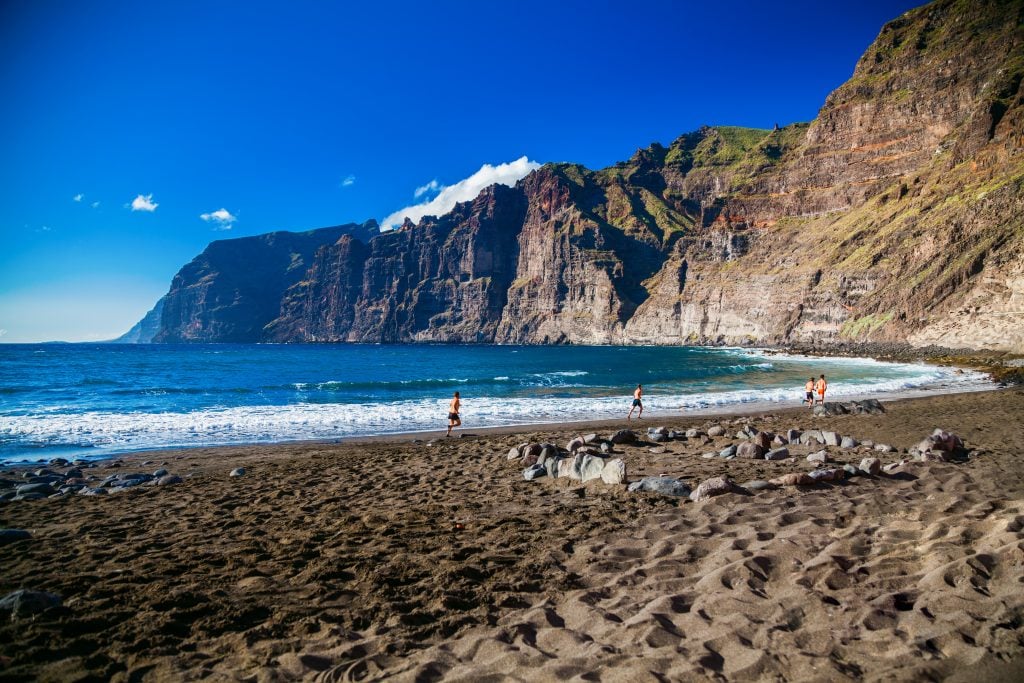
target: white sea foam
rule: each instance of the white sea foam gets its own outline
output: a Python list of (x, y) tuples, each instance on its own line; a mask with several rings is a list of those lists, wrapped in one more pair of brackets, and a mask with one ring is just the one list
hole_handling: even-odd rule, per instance
[[(76, 414), (37, 413), (30, 415), (3, 415), (0, 419), (0, 444), (22, 443), (37, 446), (93, 446), (95, 456), (105, 456), (111, 453), (154, 448), (317, 439), (442, 429), (448, 398), (353, 404), (300, 403), (285, 405), (246, 406), (179, 412), (88, 412)], [(465, 397), (461, 415), (466, 426), (478, 427), (620, 418), (628, 407), (628, 395), (592, 397), (529, 398), (515, 397), (489, 398)], [(828, 398), (878, 397), (918, 392), (928, 388), (949, 391), (977, 390), (990, 385), (982, 374), (924, 365), (902, 365), (903, 370), (914, 370), (904, 377), (830, 384)], [(646, 414), (664, 416), (758, 402), (773, 404), (798, 403), (802, 397), (802, 386), (699, 393), (652, 394), (644, 397)]]

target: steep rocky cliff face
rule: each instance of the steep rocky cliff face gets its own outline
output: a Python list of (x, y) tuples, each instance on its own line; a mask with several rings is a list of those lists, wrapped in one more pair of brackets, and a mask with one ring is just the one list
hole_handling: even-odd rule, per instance
[(368, 240), (377, 223), (361, 225), (354, 224), (299, 233), (275, 232), (253, 237), (216, 241), (178, 272), (164, 298), (159, 330), (151, 340), (158, 343), (185, 342), (249, 342), (263, 340), (263, 328), (279, 316), (284, 292), (304, 276), (317, 249), (355, 232)]
[(260, 341), (446, 341), (538, 343), (836, 343), (871, 340), (1024, 351), (1024, 0), (940, 0), (889, 22), (858, 63), (851, 79), (829, 96), (815, 121), (774, 130), (709, 127), (639, 151), (629, 160), (596, 172), (573, 164), (548, 164), (511, 187), (495, 186), (450, 213), (367, 240), (341, 235), (297, 260), (274, 260), (282, 273), (266, 291), (218, 286), (211, 299), (208, 267), (194, 262), (179, 274), (166, 300), (158, 341), (202, 339)]

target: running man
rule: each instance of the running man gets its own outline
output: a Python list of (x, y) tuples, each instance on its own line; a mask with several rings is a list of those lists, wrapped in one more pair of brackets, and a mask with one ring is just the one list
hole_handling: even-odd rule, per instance
[(823, 405), (824, 403), (825, 394), (827, 389), (827, 383), (824, 374), (821, 374), (819, 379), (816, 383), (815, 388), (817, 392), (818, 396), (818, 400), (819, 404)]
[(814, 400), (815, 380), (813, 376), (808, 379), (805, 385), (805, 401), (811, 409), (813, 408)]
[(453, 428), (461, 425), (461, 420), (459, 414), (461, 405), (460, 394), (457, 390), (450, 402), (448, 416), (448, 424), (446, 437), (450, 437)]
[(642, 387), (639, 383), (633, 394), (633, 402), (627, 417), (627, 421), (631, 419), (632, 415), (634, 409), (639, 408), (639, 411), (637, 415), (637, 419), (641, 419), (643, 410), (642, 397)]

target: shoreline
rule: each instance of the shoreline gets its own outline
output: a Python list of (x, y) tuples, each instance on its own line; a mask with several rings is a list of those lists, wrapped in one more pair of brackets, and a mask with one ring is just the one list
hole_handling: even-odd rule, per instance
[[(130, 487), (113, 495), (72, 496), (0, 503), (0, 521), (28, 534), (0, 552), (0, 596), (22, 588), (60, 595), (62, 606), (22, 619), (0, 619), (6, 674), (17, 680), (347, 679), (399, 681), (517, 677), (526, 680), (567, 679), (598, 671), (610, 680), (690, 679), (936, 680), (1024, 673), (1024, 562), (1024, 388), (887, 400), (886, 413), (815, 417), (799, 406), (740, 416), (682, 416), (664, 422), (670, 427), (722, 424), (726, 434), (651, 443), (643, 430), (662, 421), (587, 423), (605, 437), (621, 425), (641, 428), (641, 443), (614, 447), (631, 481), (665, 475), (691, 486), (722, 475), (751, 488), (701, 501), (627, 490), (626, 485), (544, 478), (525, 482), (521, 463), (506, 458), (522, 442), (567, 444), (581, 425), (504, 428), (473, 438), (384, 440), (199, 448), (143, 453), (81, 469), (92, 481), (165, 467), (182, 478), (170, 485)], [(889, 468), (876, 475), (805, 486), (755, 487), (756, 482), (816, 469), (807, 457), (823, 446), (795, 444), (784, 461), (715, 457), (747, 427), (786, 435), (788, 429), (836, 431), (862, 442), (853, 448), (825, 447), (832, 469), (877, 457)], [(969, 456), (956, 462), (907, 461), (907, 451), (938, 426), (963, 437)], [(869, 443), (891, 445), (896, 451), (880, 451)]]

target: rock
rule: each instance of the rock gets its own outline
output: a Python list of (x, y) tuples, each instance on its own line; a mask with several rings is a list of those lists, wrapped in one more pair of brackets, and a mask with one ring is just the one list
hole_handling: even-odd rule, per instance
[(762, 431), (751, 437), (751, 441), (761, 447), (762, 451), (766, 451), (771, 448), (775, 436), (772, 432)]
[(83, 478), (84, 474), (81, 469), (77, 468), (71, 468), (65, 472), (64, 477), (67, 479), (72, 479)]
[(848, 464), (844, 464), (842, 468), (848, 477), (855, 476), (863, 474), (856, 466), (846, 463)]
[(886, 474), (892, 475), (898, 471), (902, 466), (906, 464), (906, 460), (900, 460), (900, 461), (886, 465), (882, 467), (882, 471)]
[(580, 458), (579, 471), (581, 481), (586, 482), (594, 479), (598, 479), (602, 478), (603, 471), (606, 463), (604, 459), (598, 456), (590, 455), (584, 455)]
[(61, 596), (52, 593), (22, 589), (9, 593), (0, 600), (0, 612), (9, 612), (13, 618), (25, 617), (40, 613), (48, 609), (61, 606), (63, 602)]
[[(937, 452), (942, 452), (950, 455), (964, 451), (964, 445), (962, 439), (954, 433), (948, 432), (941, 429), (936, 429), (933, 433), (920, 442), (917, 446), (917, 450), (923, 453), (928, 451)], [(945, 461), (950, 460), (947, 457)]]
[(60, 457), (52, 459), (47, 463), (52, 467), (64, 467), (69, 466), (70, 462), (64, 458)]
[(511, 461), (518, 460), (521, 456), (521, 452), (519, 447), (514, 447), (509, 450), (507, 456), (507, 460)]
[(584, 436), (583, 438), (586, 444), (594, 444), (601, 440), (597, 433), (592, 433)]
[(731, 445), (719, 451), (719, 457), (726, 458), (735, 456), (737, 452), (737, 446)]
[(707, 430), (708, 437), (718, 437), (723, 436), (726, 432), (725, 428), (720, 425), (714, 425)]
[(808, 473), (808, 476), (815, 481), (840, 481), (844, 479), (846, 474), (843, 469), (831, 468), (825, 469), (817, 469)]
[(698, 429), (694, 428), (689, 428), (691, 429), (686, 430), (685, 435), (687, 439), (694, 439), (704, 435), (705, 434)]
[(162, 486), (177, 484), (183, 482), (183, 480), (180, 476), (176, 475), (166, 474), (157, 479), (157, 485)]
[(858, 446), (858, 442), (852, 437), (848, 436), (844, 436), (841, 441), (839, 445), (841, 448), (848, 449), (856, 448)]
[(668, 437), (667, 434), (657, 433), (648, 434), (648, 438), (653, 442), (660, 443), (668, 441)]
[(563, 458), (558, 460), (557, 467), (555, 477), (579, 480), (578, 470), (574, 472), (573, 463), (577, 456), (572, 457), (574, 458)]
[(691, 495), (691, 489), (685, 483), (678, 479), (670, 477), (646, 477), (638, 481), (632, 483), (628, 486), (628, 490), (632, 492), (651, 492), (669, 496), (683, 497)]
[(917, 460), (921, 462), (950, 462), (950, 456), (945, 451), (937, 450), (922, 451), (917, 457)]
[(667, 427), (660, 426), (658, 427), (648, 427), (647, 431), (649, 435), (658, 434), (662, 435), (667, 436), (669, 431)]
[(810, 485), (815, 483), (814, 479), (804, 473), (797, 472), (783, 475), (774, 479), (770, 480), (770, 483), (780, 486), (791, 486)]
[(855, 414), (880, 414), (886, 411), (879, 401), (875, 399), (869, 399), (862, 401), (854, 401), (842, 403), (836, 402), (827, 402), (822, 405), (818, 405), (814, 406), (813, 415), (829, 416)]
[(802, 433), (799, 438), (799, 443), (803, 445), (824, 445), (824, 439), (821, 430), (809, 430)]
[(609, 484), (625, 484), (627, 475), (625, 463), (622, 459), (616, 458), (605, 463), (605, 465), (601, 473), (601, 478), (604, 483)]
[(94, 488), (84, 487), (78, 491), (78, 495), (90, 496), (103, 495), (108, 495), (108, 490), (104, 488)]
[(806, 461), (816, 463), (823, 463), (828, 462), (829, 459), (827, 451), (821, 450), (807, 456)]
[(788, 445), (789, 443), (788, 439), (782, 435), (776, 435), (772, 441), (770, 445), (775, 447), (779, 447)]
[(714, 458), (719, 456), (719, 453), (715, 452), (706, 452), (701, 455), (701, 457), (705, 459), (709, 459)]
[(537, 459), (537, 462), (542, 462), (548, 458), (558, 456), (558, 450), (556, 446), (552, 444), (543, 444)]
[(49, 497), (49, 495), (36, 492), (31, 493), (17, 494), (9, 500), (14, 501), (21, 501), (36, 500), (43, 499)]
[(545, 468), (548, 476), (555, 479), (558, 475), (560, 464), (564, 459), (560, 455), (556, 454), (536, 464), (542, 464)]
[(613, 444), (632, 444), (636, 443), (637, 439), (636, 433), (628, 429), (624, 429), (616, 432), (610, 439)]
[(781, 448), (777, 448), (767, 452), (764, 456), (765, 460), (773, 461), (777, 460), (781, 460), (791, 457), (788, 448), (783, 447)]
[(879, 443), (874, 446), (874, 450), (879, 452), (888, 453), (896, 452), (896, 448), (887, 444)]
[(31, 494), (39, 494), (43, 496), (49, 496), (56, 492), (54, 488), (48, 483), (29, 483), (16, 487), (17, 496), (23, 496)]
[(777, 485), (771, 483), (771, 482), (763, 480), (751, 480), (740, 485), (744, 490), (750, 491), (771, 490), (777, 488)]
[(246, 475), (246, 470), (243, 466), (232, 470), (229, 475), (231, 477), (240, 477)]
[(680, 439), (684, 438), (684, 434), (675, 430), (669, 430), (667, 436), (669, 440), (673, 440)]
[(737, 446), (735, 455), (739, 458), (758, 459), (763, 459), (765, 451), (763, 447), (753, 441), (744, 441)]
[(708, 498), (729, 493), (746, 493), (746, 491), (738, 486), (726, 476), (721, 476), (708, 479), (701, 483), (690, 495), (691, 500), (695, 502), (699, 502)]
[(546, 476), (547, 472), (544, 466), (539, 464), (534, 464), (524, 470), (523, 474), (524, 480), (530, 481), (543, 476)]
[(582, 437), (578, 436), (569, 441), (565, 449), (572, 455), (578, 450), (586, 445), (586, 443)]
[(788, 429), (786, 435), (786, 437), (789, 443), (792, 444), (800, 441), (801, 434), (801, 430), (792, 429)]
[(32, 537), (31, 533), (25, 530), (17, 529), (0, 529), (0, 547), (17, 541), (30, 539)]
[(873, 448), (875, 445), (874, 441), (869, 439), (865, 439), (860, 442), (861, 446), (869, 448)]
[(863, 458), (859, 466), (860, 471), (866, 474), (873, 475), (878, 475), (882, 469), (881, 461), (876, 458)]
[(662, 446), (657, 447), (652, 447), (647, 449), (649, 453), (656, 454), (663, 454), (667, 452), (666, 448)]
[(841, 438), (839, 434), (833, 431), (822, 431), (822, 437), (825, 445), (832, 446), (839, 446), (841, 442)]
[(601, 452), (605, 454), (609, 454), (613, 452), (613, 448), (612, 443), (607, 441), (603, 441), (600, 445)]

